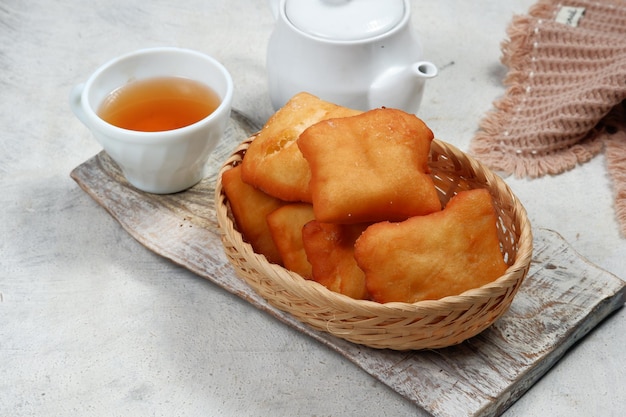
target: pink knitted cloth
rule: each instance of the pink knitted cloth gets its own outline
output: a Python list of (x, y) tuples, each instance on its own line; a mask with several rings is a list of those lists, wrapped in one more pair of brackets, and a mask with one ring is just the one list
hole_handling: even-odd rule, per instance
[(470, 146), (470, 153), (491, 168), (521, 177), (537, 177), (549, 174), (559, 174), (589, 160), (604, 149), (609, 173), (614, 187), (616, 213), (622, 234), (626, 236), (626, 1), (612, 0), (591, 1), (579, 0), (541, 0), (524, 16), (515, 16), (508, 29), (508, 40), (502, 43), (502, 62), (510, 69), (504, 81), (507, 88), (505, 95), (494, 103), (494, 110), (486, 115)]

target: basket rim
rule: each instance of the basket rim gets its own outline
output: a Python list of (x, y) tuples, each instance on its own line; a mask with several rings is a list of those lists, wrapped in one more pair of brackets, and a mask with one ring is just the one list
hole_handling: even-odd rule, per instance
[(512, 197), (514, 209), (520, 225), (517, 253), (514, 261), (501, 276), (495, 280), (480, 287), (470, 289), (460, 294), (448, 296), (435, 300), (422, 300), (414, 303), (394, 302), (381, 303), (371, 300), (359, 300), (331, 290), (316, 281), (308, 280), (296, 273), (276, 264), (271, 263), (261, 254), (254, 252), (251, 245), (245, 241), (228, 213), (227, 201), (221, 182), (222, 173), (240, 163), (247, 148), (256, 135), (252, 135), (241, 143), (223, 164), (220, 170), (215, 189), (215, 207), (220, 227), (226, 226), (233, 231), (244, 251), (241, 255), (254, 258), (256, 262), (270, 267), (285, 286), (297, 292), (306, 291), (320, 292), (329, 299), (329, 303), (335, 304), (345, 310), (357, 312), (361, 310), (368, 315), (373, 310), (390, 313), (404, 313), (429, 315), (439, 313), (443, 310), (454, 311), (464, 310), (493, 298), (495, 292), (501, 291), (503, 295), (512, 287), (518, 284), (521, 270), (528, 269), (532, 258), (533, 242), (531, 225), (524, 207), (505, 181), (474, 158), (448, 143), (436, 138), (432, 142), (431, 147), (464, 160), (470, 165), (474, 172), (480, 171), (485, 177), (486, 183), (490, 186), (494, 183)]

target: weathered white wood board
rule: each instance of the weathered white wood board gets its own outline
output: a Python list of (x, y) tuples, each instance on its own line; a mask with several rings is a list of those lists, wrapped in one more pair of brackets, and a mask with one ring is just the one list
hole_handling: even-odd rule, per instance
[(479, 335), (457, 346), (439, 350), (404, 352), (372, 349), (354, 344), (314, 330), (268, 304), (235, 275), (223, 253), (214, 212), (213, 195), (215, 180), (220, 165), (237, 145), (257, 129), (237, 112), (233, 112), (231, 123), (224, 138), (211, 158), (209, 176), (193, 188), (178, 194), (159, 196), (138, 191), (128, 184), (115, 164), (103, 151), (71, 172), (72, 178), (119, 222), (126, 231), (148, 248), (248, 301), (255, 306), (333, 349), (434, 416), (498, 416), (515, 401), (558, 361), (569, 348), (612, 312), (622, 306), (626, 299), (626, 284), (617, 277), (588, 262), (574, 251), (557, 233), (543, 229), (534, 230), (534, 255), (530, 272), (508, 312), (491, 327)]

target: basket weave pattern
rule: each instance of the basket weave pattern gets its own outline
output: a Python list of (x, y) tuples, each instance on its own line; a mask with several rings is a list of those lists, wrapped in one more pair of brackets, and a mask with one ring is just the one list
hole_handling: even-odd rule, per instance
[[(487, 188), (493, 197), (499, 219), (498, 229), (502, 252), (509, 267), (504, 275), (485, 286), (467, 291), (461, 295), (447, 297), (440, 300), (427, 300), (411, 304), (396, 302), (383, 304), (366, 300), (357, 300), (331, 291), (316, 282), (308, 280), (282, 267), (268, 262), (264, 256), (255, 253), (236, 228), (229, 205), (221, 185), (221, 174), (216, 186), (215, 201), (217, 217), (225, 252), (237, 274), (273, 306), (288, 313), (318, 330), (327, 332), (352, 342), (376, 348), (404, 350), (446, 347), (457, 344), (479, 333), (490, 325), (507, 310), (529, 269), (532, 253), (532, 234), (525, 210), (504, 181), (467, 155), (450, 145), (434, 139), (431, 148), (430, 162), (431, 174), (443, 204), (460, 191), (476, 188)], [(222, 167), (222, 173), (240, 163), (252, 138), (241, 144)]]

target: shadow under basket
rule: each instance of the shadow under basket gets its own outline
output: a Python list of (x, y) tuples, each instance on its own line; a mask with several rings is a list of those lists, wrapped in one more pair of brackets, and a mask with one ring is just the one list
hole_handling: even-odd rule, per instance
[(429, 165), (434, 183), (444, 204), (459, 191), (480, 188), (487, 188), (492, 195), (498, 218), (498, 233), (504, 259), (509, 266), (504, 275), (484, 286), (469, 290), (460, 295), (411, 303), (393, 302), (383, 304), (367, 300), (357, 300), (329, 290), (325, 287), (275, 264), (269, 263), (264, 256), (257, 254), (238, 231), (221, 184), (221, 173), (240, 163), (249, 144), (255, 137), (251, 137), (240, 145), (223, 165), (216, 185), (215, 198), (216, 213), (225, 252), (237, 274), (274, 307), (289, 313), (299, 320), (315, 328), (351, 342), (381, 349), (408, 350), (442, 348), (460, 343), (486, 329), (507, 310), (529, 270), (532, 254), (532, 233), (525, 209), (502, 179), (475, 160), (451, 145), (438, 140), (432, 141)]

